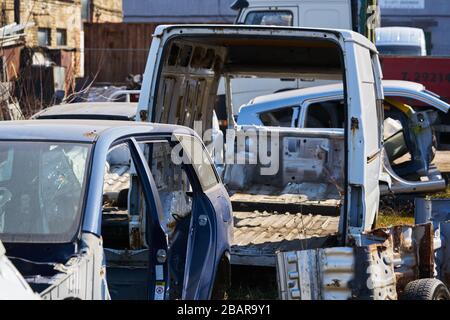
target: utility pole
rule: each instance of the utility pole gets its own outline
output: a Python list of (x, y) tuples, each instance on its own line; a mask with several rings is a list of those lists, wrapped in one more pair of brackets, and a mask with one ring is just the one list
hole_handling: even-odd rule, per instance
[(375, 28), (380, 27), (380, 11), (379, 7), (378, 0), (360, 0), (359, 24), (358, 28), (359, 32), (365, 35), (370, 41), (375, 42)]
[(20, 24), (20, 7), (21, 1), (19, 0), (14, 0), (14, 21), (18, 24)]

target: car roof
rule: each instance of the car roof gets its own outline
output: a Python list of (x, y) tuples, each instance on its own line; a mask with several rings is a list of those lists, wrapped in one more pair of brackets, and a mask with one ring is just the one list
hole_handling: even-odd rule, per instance
[(278, 102), (282, 101), (284, 105), (286, 103), (292, 103), (294, 104), (300, 101), (311, 99), (316, 97), (320, 97), (326, 95), (342, 95), (343, 86), (341, 83), (331, 84), (297, 89), (285, 91), (267, 95), (260, 96), (253, 99), (246, 105), (241, 108), (253, 105), (266, 104), (273, 102)]
[(239, 29), (243, 32), (250, 30), (259, 30), (266, 35), (277, 33), (296, 31), (325, 32), (334, 34), (341, 37), (346, 42), (353, 42), (365, 47), (374, 52), (378, 52), (375, 46), (368, 38), (357, 32), (349, 30), (343, 29), (317, 28), (288, 26), (273, 26), (251, 25), (215, 24), (186, 24), (172, 25), (168, 24), (166, 25), (161, 25), (157, 26), (154, 32), (154, 37), (161, 37), (164, 33), (176, 30), (175, 32), (181, 32), (186, 35), (197, 34), (199, 30), (203, 30), (211, 35), (211, 37), (217, 37), (218, 34), (229, 34), (234, 35)]
[(382, 81), (383, 85), (383, 89), (388, 92), (390, 91), (394, 91), (398, 89), (402, 89), (410, 91), (416, 91), (418, 92), (426, 90), (423, 84), (415, 82), (399, 80), (384, 80)]
[(52, 117), (59, 118), (69, 118), (73, 116), (77, 118), (95, 118), (107, 118), (113, 120), (130, 120), (134, 119), (137, 111), (137, 103), (121, 102), (83, 102), (79, 103), (71, 103), (52, 106), (45, 109), (34, 115), (33, 118), (48, 118)]
[(133, 134), (171, 134), (175, 132), (188, 135), (197, 135), (192, 129), (177, 125), (149, 123), (146, 122), (97, 120), (42, 120), (38, 119), (35, 120), (3, 121), (0, 127), (0, 140), (24, 140), (31, 141), (35, 140), (85, 142), (93, 142), (97, 140), (102, 136), (125, 136)]
[[(337, 83), (335, 84), (331, 84), (304, 88), (286, 91), (257, 97), (252, 100), (246, 105), (242, 106), (240, 111), (246, 110), (254, 110), (260, 107), (263, 109), (269, 106), (271, 108), (281, 106), (295, 105), (306, 100), (329, 96), (341, 96), (343, 88), (342, 83)], [(426, 90), (426, 89), (422, 84), (408, 81), (394, 80), (383, 80), (383, 89), (386, 94), (401, 92), (426, 92), (433, 101), (433, 103), (445, 106), (449, 105), (441, 100), (440, 101), (438, 96)]]

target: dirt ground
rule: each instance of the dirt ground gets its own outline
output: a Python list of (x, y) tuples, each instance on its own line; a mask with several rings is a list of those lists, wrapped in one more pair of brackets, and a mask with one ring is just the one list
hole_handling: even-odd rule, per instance
[(277, 299), (278, 297), (276, 274), (276, 269), (272, 267), (258, 267), (232, 266), (232, 285), (231, 289), (228, 293), (228, 300), (254, 300)]

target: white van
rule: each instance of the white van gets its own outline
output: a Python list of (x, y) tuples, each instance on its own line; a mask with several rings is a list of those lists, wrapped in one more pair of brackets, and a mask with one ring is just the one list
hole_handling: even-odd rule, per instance
[(427, 56), (426, 48), (426, 44), (424, 31), (418, 28), (402, 27), (382, 27), (375, 30), (377, 48), (382, 55), (397, 55), (420, 56)]
[(271, 0), (250, 0), (242, 1), (235, 2), (236, 9), (241, 9), (237, 21), (238, 24), (254, 25), (270, 25), (293, 26), (323, 28), (352, 29), (352, 15), (351, 0), (328, 0), (324, 1), (320, 0), (281, 0), (277, 1)]
[[(373, 32), (366, 28), (367, 22), (377, 26), (379, 21), (373, 0), (364, 2), (356, 0), (237, 0), (231, 5), (231, 9), (240, 11), (236, 19), (236, 24), (252, 25), (305, 27), (343, 29), (356, 31), (374, 40)], [(231, 79), (233, 114), (237, 115), (240, 107), (256, 97), (288, 90), (335, 83), (336, 79), (322, 78), (306, 75), (299, 78), (288, 77), (280, 79), (267, 78), (259, 79), (235, 76)], [(219, 87), (219, 95), (225, 96), (225, 85), (223, 80)], [(219, 111), (219, 121), (223, 123), (223, 117)], [(224, 109), (223, 103), (217, 109)]]

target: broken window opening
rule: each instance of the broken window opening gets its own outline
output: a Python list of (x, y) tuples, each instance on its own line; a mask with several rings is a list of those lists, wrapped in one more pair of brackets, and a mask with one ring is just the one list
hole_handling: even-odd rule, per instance
[(286, 107), (288, 108), (283, 108), (278, 110), (260, 113), (260, 119), (265, 126), (284, 127), (291, 127), (293, 119), (293, 107)]

